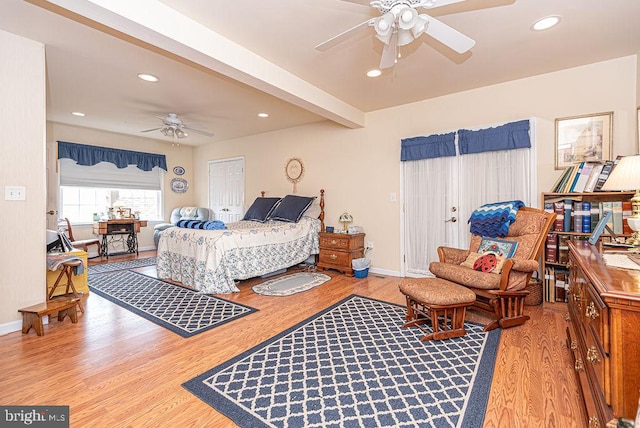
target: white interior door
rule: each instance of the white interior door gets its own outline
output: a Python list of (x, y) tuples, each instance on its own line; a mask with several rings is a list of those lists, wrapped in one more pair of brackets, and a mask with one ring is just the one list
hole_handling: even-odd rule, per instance
[(213, 211), (215, 219), (227, 223), (241, 220), (244, 214), (244, 158), (236, 158), (209, 162), (209, 208)]

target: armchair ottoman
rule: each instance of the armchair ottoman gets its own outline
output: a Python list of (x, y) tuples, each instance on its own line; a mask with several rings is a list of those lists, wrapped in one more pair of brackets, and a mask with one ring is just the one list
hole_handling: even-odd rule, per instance
[(212, 212), (209, 208), (199, 207), (178, 207), (173, 210), (171, 214), (169, 223), (163, 223), (159, 224), (154, 227), (154, 242), (157, 249), (161, 234), (167, 229), (176, 225), (181, 220), (196, 220), (207, 221), (213, 218)]

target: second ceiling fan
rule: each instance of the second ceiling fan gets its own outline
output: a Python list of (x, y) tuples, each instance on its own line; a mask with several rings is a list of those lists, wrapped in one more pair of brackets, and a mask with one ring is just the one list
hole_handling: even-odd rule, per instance
[[(466, 0), (374, 0), (369, 3), (371, 7), (377, 8), (382, 15), (377, 18), (372, 18), (357, 25), (335, 36), (316, 46), (317, 50), (324, 51), (340, 43), (360, 31), (368, 27), (373, 27), (377, 38), (384, 43), (383, 51), (380, 64), (381, 69), (393, 67), (398, 57), (398, 47), (406, 45), (424, 34), (429, 35), (460, 54), (464, 53), (471, 49), (475, 44), (474, 40), (436, 19), (426, 14), (418, 12), (418, 8), (430, 9), (464, 1)], [(362, 4), (363, 0), (343, 0), (355, 3)]]
[(176, 113), (170, 113), (165, 117), (155, 116), (162, 121), (162, 126), (141, 131), (144, 132), (160, 131), (164, 136), (181, 139), (188, 137), (188, 132), (192, 132), (211, 137), (215, 134), (200, 129), (196, 129), (196, 127), (204, 127), (204, 125), (187, 125), (180, 119)]

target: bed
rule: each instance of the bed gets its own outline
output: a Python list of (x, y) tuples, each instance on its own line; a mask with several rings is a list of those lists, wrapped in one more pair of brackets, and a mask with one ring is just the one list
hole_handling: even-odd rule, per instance
[[(283, 205), (293, 200), (300, 206), (299, 196), (288, 195), (283, 198), (265, 198), (262, 191), (262, 197), (256, 199), (241, 221), (226, 224), (227, 229), (219, 230), (205, 230), (174, 226), (164, 231), (160, 237), (157, 253), (157, 278), (168, 279), (179, 282), (201, 292), (211, 294), (225, 294), (239, 291), (235, 281), (268, 274), (303, 262), (311, 256), (319, 253), (319, 239), (318, 234), (324, 227), (324, 190), (320, 190), (319, 202), (316, 197), (308, 197), (313, 201), (301, 213), (278, 215), (283, 212)], [(276, 204), (267, 212), (272, 203)]]

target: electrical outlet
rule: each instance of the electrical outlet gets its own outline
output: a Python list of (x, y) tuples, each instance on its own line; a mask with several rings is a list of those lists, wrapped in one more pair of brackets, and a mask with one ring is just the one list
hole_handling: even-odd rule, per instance
[(365, 245), (365, 248), (368, 249), (373, 249), (374, 247), (373, 242), (369, 241), (367, 241)]
[(26, 200), (26, 186), (5, 186), (5, 200)]

